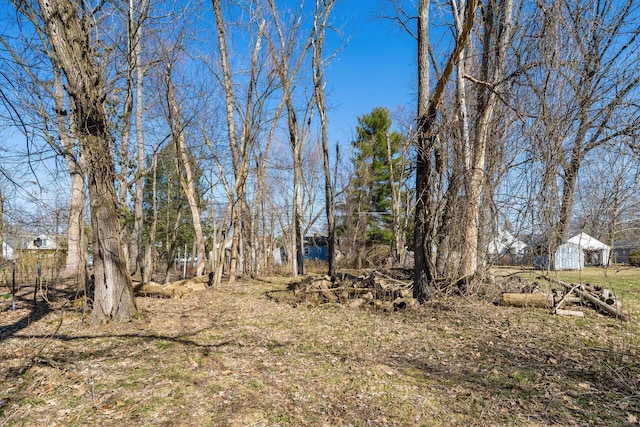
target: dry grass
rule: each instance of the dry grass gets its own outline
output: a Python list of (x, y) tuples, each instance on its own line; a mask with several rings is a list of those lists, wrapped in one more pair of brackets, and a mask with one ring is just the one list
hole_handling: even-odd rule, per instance
[[(550, 316), (545, 310), (502, 307), (462, 297), (442, 297), (419, 310), (393, 313), (335, 306), (293, 307), (286, 279), (277, 277), (262, 281), (223, 286), (174, 300), (139, 298), (140, 319), (129, 323), (90, 327), (81, 311), (57, 308), (61, 301), (31, 313), (28, 300), (19, 302), (17, 311), (6, 310), (11, 301), (2, 299), (0, 317), (0, 425), (83, 426), (87, 425), (246, 426), (370, 426), (603, 425), (612, 426), (637, 425), (640, 417), (640, 350), (638, 320), (625, 323), (588, 311), (584, 319)], [(638, 290), (638, 281), (628, 290)]]

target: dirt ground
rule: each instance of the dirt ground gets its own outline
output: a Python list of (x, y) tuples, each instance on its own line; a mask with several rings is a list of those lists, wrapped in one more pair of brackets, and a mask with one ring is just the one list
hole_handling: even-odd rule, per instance
[[(38, 310), (32, 308), (32, 288), (21, 288), (15, 311), (10, 298), (0, 299), (0, 426), (382, 426), (588, 426), (638, 426), (640, 417), (640, 343), (637, 320), (622, 322), (585, 309), (586, 318), (551, 316), (546, 309), (527, 309), (498, 306), (475, 298), (437, 296), (434, 302), (415, 310), (392, 312), (369, 309), (351, 309), (335, 304), (317, 306), (295, 305), (286, 287), (291, 278), (276, 277), (196, 292), (179, 299), (137, 298), (140, 318), (129, 323), (90, 326), (89, 314), (71, 304), (64, 292), (49, 292), (50, 304), (39, 298)], [(0, 296), (11, 292), (3, 287)]]

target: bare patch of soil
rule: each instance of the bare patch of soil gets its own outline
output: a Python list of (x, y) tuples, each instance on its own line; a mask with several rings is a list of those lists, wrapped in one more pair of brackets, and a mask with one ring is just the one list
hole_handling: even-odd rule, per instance
[(297, 305), (287, 286), (291, 279), (273, 278), (193, 292), (178, 299), (137, 298), (141, 318), (129, 323), (89, 326), (88, 314), (66, 302), (64, 293), (33, 311), (28, 289), (24, 289), (14, 311), (8, 298), (0, 301), (0, 425), (71, 426), (100, 425), (209, 426), (366, 426), (577, 425), (637, 426), (640, 418), (640, 346), (638, 321), (623, 322), (588, 311), (584, 318), (550, 316), (546, 310), (501, 307), (484, 300), (442, 296), (430, 304), (411, 311), (388, 312), (369, 308), (354, 309), (336, 305)]

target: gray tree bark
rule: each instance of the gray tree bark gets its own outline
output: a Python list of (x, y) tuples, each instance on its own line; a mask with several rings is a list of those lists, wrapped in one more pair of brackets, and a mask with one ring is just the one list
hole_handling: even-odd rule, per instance
[(92, 318), (95, 323), (113, 320), (127, 321), (138, 314), (122, 243), (117, 211), (117, 197), (115, 189), (115, 171), (107, 115), (103, 103), (106, 96), (102, 71), (94, 64), (93, 48), (90, 44), (90, 31), (80, 6), (71, 0), (61, 0), (54, 2), (38, 0), (48, 37), (67, 79), (67, 90), (73, 102), (73, 114), (76, 134), (86, 160), (93, 235), (94, 275), (95, 290)]
[(446, 85), (463, 50), (468, 42), (474, 22), (477, 0), (468, 0), (465, 10), (465, 19), (462, 32), (457, 35), (454, 49), (439, 77), (432, 94), (430, 93), (429, 82), (429, 57), (428, 16), (429, 0), (420, 0), (418, 17), (418, 125), (416, 139), (417, 150), (416, 171), (416, 198), (414, 236), (414, 279), (413, 294), (418, 301), (424, 302), (432, 298), (431, 285), (436, 277), (435, 258), (435, 247), (439, 224), (436, 209), (438, 181), (443, 175), (442, 152), (435, 130), (438, 109), (443, 98)]

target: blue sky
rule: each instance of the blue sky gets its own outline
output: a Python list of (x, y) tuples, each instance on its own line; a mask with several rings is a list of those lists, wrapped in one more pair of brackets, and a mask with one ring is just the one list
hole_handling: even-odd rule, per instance
[(375, 19), (380, 3), (376, 0), (354, 0), (346, 2), (338, 2), (332, 14), (334, 22), (338, 25), (342, 25), (343, 39), (347, 41), (346, 47), (340, 51), (334, 61), (326, 70), (329, 129), (329, 137), (332, 144), (338, 141), (344, 144), (351, 142), (358, 117), (368, 113), (376, 106), (386, 107), (392, 112), (401, 106), (414, 111), (417, 88), (416, 43), (407, 33), (402, 31), (389, 20)]
[[(394, 112), (400, 106), (410, 110), (414, 110), (416, 87), (416, 44), (414, 40), (390, 21), (378, 17), (382, 0), (352, 0), (350, 1), (337, 1), (331, 16), (332, 23), (340, 30), (340, 39), (328, 32), (325, 53), (330, 53), (339, 46), (343, 46), (326, 70), (326, 95), (328, 112), (330, 145), (341, 142), (342, 147), (347, 148), (353, 137), (358, 117), (371, 112), (374, 107), (383, 106)], [(23, 145), (22, 138), (12, 136), (15, 145)], [(342, 159), (348, 158), (348, 153), (343, 150)], [(284, 0), (299, 4), (300, 0)], [(3, 137), (8, 138), (7, 133)]]

